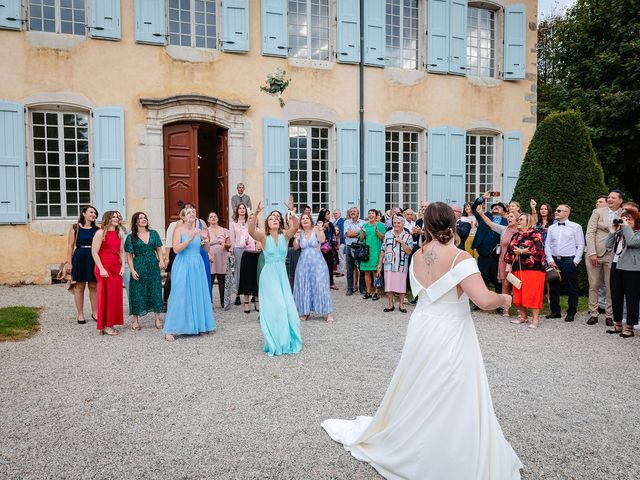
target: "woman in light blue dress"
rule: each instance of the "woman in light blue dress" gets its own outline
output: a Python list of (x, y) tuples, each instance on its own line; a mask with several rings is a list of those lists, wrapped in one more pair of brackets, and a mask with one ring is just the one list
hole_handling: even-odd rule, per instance
[(320, 220), (314, 228), (312, 216), (304, 212), (300, 219), (301, 229), (295, 236), (294, 247), (301, 249), (300, 257), (296, 268), (293, 294), (298, 312), (302, 321), (306, 321), (311, 312), (327, 316), (327, 323), (333, 323), (332, 304), (329, 276), (325, 260), (320, 250), (320, 245), (325, 241), (324, 226)]
[[(260, 324), (264, 339), (264, 345), (263, 350), (270, 356), (286, 354), (294, 354), (300, 351), (302, 347), (302, 342), (300, 334), (300, 322), (288, 278), (285, 265), (289, 239), (293, 237), (298, 229), (298, 219), (293, 215), (289, 221), (290, 228), (284, 232), (284, 223), (279, 212), (271, 212), (266, 219), (264, 232), (256, 229), (257, 217), (263, 209), (263, 205), (261, 201), (254, 214), (250, 218), (248, 227), (249, 233), (257, 242), (261, 242), (264, 247), (265, 264), (259, 278), (259, 285), (260, 297), (263, 301), (260, 310)], [(289, 212), (296, 212), (291, 198), (289, 204)]]
[(181, 334), (206, 335), (216, 328), (205, 269), (200, 252), (200, 231), (196, 226), (196, 214), (193, 208), (189, 207), (182, 210), (180, 216), (183, 221), (182, 225), (176, 227), (173, 236), (173, 249), (176, 255), (172, 268), (172, 285), (164, 327), (165, 338), (168, 342), (175, 340), (175, 335)]

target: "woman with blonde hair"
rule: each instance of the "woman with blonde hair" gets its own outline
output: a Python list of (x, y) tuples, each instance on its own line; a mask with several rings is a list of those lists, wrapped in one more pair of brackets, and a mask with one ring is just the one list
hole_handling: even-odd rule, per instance
[(173, 249), (176, 254), (172, 268), (172, 285), (164, 327), (165, 339), (169, 341), (175, 341), (175, 335), (206, 335), (216, 329), (208, 287), (208, 280), (200, 251), (201, 232), (197, 225), (197, 220), (195, 208), (189, 207), (182, 210), (180, 214), (183, 223), (175, 228), (173, 235)]
[(208, 256), (210, 264), (211, 282), (213, 283), (214, 277), (217, 277), (218, 287), (220, 298), (220, 304), (224, 309), (224, 297), (228, 256), (228, 252), (231, 247), (230, 232), (219, 224), (219, 218), (216, 212), (210, 212), (207, 219), (208, 224), (209, 240), (210, 238)]
[(533, 318), (529, 328), (539, 328), (539, 312), (542, 308), (545, 280), (545, 263), (544, 244), (541, 233), (535, 229), (532, 215), (524, 213), (518, 217), (517, 226), (518, 231), (512, 238), (505, 255), (505, 261), (508, 265), (506, 270), (511, 270), (514, 276), (521, 281), (520, 289), (514, 286), (513, 293), (513, 302), (518, 308), (519, 318), (511, 322), (517, 324), (528, 323), (527, 309), (531, 309)]
[(95, 274), (98, 281), (98, 299), (97, 328), (100, 334), (113, 336), (119, 333), (115, 326), (124, 324), (123, 305), (123, 278), (125, 257), (122, 237), (124, 230), (121, 225), (122, 217), (118, 211), (108, 211), (103, 214), (101, 227), (93, 237), (91, 253), (95, 263)]

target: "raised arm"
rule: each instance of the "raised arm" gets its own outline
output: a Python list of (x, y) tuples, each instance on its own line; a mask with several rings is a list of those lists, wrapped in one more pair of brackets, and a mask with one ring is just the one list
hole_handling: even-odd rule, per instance
[(248, 223), (248, 232), (251, 237), (258, 242), (265, 243), (265, 234), (262, 232), (256, 229), (257, 220), (260, 213), (264, 210), (262, 201), (260, 201), (257, 207), (255, 212), (250, 215)]
[(537, 206), (537, 202), (533, 199), (531, 199), (530, 202), (531, 214), (533, 218), (534, 225), (537, 225), (538, 221)]
[(294, 201), (293, 196), (290, 196), (287, 204), (288, 212), (287, 218), (288, 222), (288, 228), (284, 234), (287, 241), (288, 241), (295, 235), (299, 228), (300, 224), (299, 219), (295, 216), (296, 209)]
[(476, 208), (476, 213), (477, 213), (476, 217), (483, 221), (491, 230), (499, 234), (506, 230), (507, 226), (494, 223), (484, 212), (484, 208), (483, 205), (478, 205)]

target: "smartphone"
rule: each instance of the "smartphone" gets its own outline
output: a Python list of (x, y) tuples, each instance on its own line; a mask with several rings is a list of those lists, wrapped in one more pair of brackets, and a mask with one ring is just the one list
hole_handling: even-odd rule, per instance
[(490, 196), (494, 197), (498, 197), (502, 194), (498, 191), (492, 191), (488, 193), (490, 194)]

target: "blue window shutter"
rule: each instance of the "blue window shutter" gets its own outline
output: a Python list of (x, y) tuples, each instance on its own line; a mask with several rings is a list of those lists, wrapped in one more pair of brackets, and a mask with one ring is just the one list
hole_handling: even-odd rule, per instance
[(126, 219), (125, 204), (125, 163), (124, 130), (124, 113), (122, 107), (103, 107), (94, 109), (92, 114), (93, 120), (94, 143), (93, 147), (96, 207), (101, 215), (107, 210), (118, 210)]
[(449, 0), (428, 0), (428, 16), (427, 20), (428, 28), (427, 61), (427, 68), (429, 72), (442, 73), (447, 73), (449, 70), (449, 46), (450, 48), (449, 35), (450, 24), (449, 17)]
[(467, 51), (467, 0), (450, 0), (450, 26), (449, 51), (450, 55), (449, 64), (449, 73), (466, 75)]
[(166, 43), (165, 28), (165, 0), (135, 0), (135, 41), (139, 43), (143, 43), (164, 45)]
[(518, 80), (525, 79), (525, 55), (526, 21), (526, 10), (524, 4), (516, 4), (505, 7), (504, 46), (504, 80)]
[(364, 64), (374, 66), (385, 66), (385, 0), (368, 0), (364, 2), (364, 20), (365, 24), (364, 29)]
[(287, 0), (261, 0), (261, 6), (262, 10), (261, 14), (262, 26), (262, 54), (271, 56), (288, 57), (288, 37), (287, 14)]
[(512, 197), (518, 178), (522, 161), (522, 144), (520, 132), (505, 132), (504, 137), (503, 186), (502, 197), (503, 201), (510, 201)]
[(427, 198), (429, 202), (440, 201), (447, 201), (449, 190), (448, 186), (449, 168), (449, 134), (447, 126), (446, 127), (432, 128), (428, 130), (428, 140), (427, 149), (428, 153), (427, 180)]
[(0, 223), (27, 223), (27, 215), (26, 176), (25, 156), (24, 109), (22, 105), (0, 100)]
[(337, 206), (346, 216), (346, 211), (350, 208), (355, 207), (359, 208), (360, 182), (360, 166), (359, 145), (360, 135), (359, 122), (346, 122), (337, 124)]
[(265, 117), (263, 123), (263, 158), (264, 180), (264, 204), (267, 215), (272, 210), (284, 211), (284, 204), (288, 201), (290, 191), (289, 184), (288, 125), (286, 121), (270, 117)]
[(0, 28), (6, 29), (22, 30), (22, 15), (21, 0), (3, 0), (0, 3)]
[(223, 32), (222, 43), (223, 50), (229, 52), (249, 52), (249, 9), (248, 0), (223, 0), (222, 4), (223, 12), (223, 23), (222, 28)]
[(89, 31), (91, 36), (95, 38), (115, 39), (117, 40), (121, 39), (120, 14), (120, 0), (91, 0), (90, 11), (91, 17)]
[(358, 63), (360, 60), (360, 15), (359, 0), (337, 0), (337, 61), (345, 63)]
[(449, 127), (448, 131), (449, 135), (449, 147), (448, 151), (449, 157), (449, 180), (448, 178), (449, 191), (445, 201), (450, 204), (455, 203), (462, 207), (464, 206), (465, 200), (466, 157), (466, 130), (453, 127)]
[(368, 210), (374, 208), (378, 210), (384, 211), (385, 203), (385, 135), (384, 126), (370, 122), (365, 122), (365, 183), (365, 203), (364, 208)]

